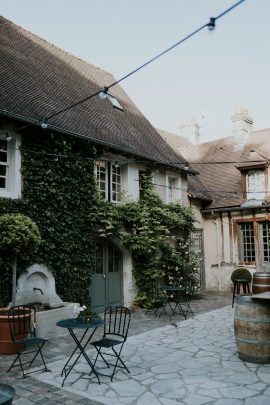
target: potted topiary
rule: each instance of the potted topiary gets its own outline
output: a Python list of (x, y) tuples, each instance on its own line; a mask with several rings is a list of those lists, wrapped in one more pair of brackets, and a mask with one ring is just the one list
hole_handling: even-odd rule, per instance
[[(0, 254), (11, 261), (12, 265), (12, 289), (11, 293), (12, 299), (11, 305), (16, 305), (16, 285), (17, 259), (18, 255), (26, 252), (28, 253), (36, 247), (41, 242), (41, 238), (39, 230), (36, 224), (28, 217), (24, 215), (16, 213), (17, 214), (6, 214), (0, 215)], [(0, 297), (1, 308), (0, 309), (0, 354), (12, 354), (16, 352), (16, 349), (13, 344), (10, 335), (8, 318), (7, 313), (11, 302), (6, 302)], [(18, 323), (20, 319), (18, 315)]]
[(252, 281), (252, 276), (250, 272), (247, 268), (243, 267), (238, 267), (233, 271), (231, 275), (231, 279), (233, 283), (238, 279), (245, 280), (249, 283)]

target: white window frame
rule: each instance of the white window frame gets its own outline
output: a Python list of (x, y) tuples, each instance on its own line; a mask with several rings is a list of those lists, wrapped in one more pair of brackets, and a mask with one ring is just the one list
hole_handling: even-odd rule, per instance
[[(7, 168), (6, 177), (5, 175), (6, 181), (5, 188), (1, 187), (0, 190), (0, 197), (11, 198), (13, 199), (21, 197), (21, 155), (20, 151), (21, 141), (21, 136), (11, 131), (4, 130), (0, 130), (0, 139), (6, 141), (7, 151), (7, 162), (1, 162), (0, 164), (5, 165)], [(7, 141), (6, 137), (7, 131), (11, 136), (11, 140)]]
[[(9, 146), (9, 142), (1, 137), (0, 138), (0, 189), (3, 190), (8, 190), (9, 170), (10, 159), (9, 156), (10, 149)], [(6, 159), (1, 160), (3, 155), (6, 156)], [(4, 179), (4, 187), (2, 187), (2, 179)], [(4, 168), (4, 173), (2, 173), (2, 168)]]
[(166, 201), (169, 205), (169, 203), (174, 203), (182, 201), (182, 197), (183, 197), (181, 189), (182, 179), (180, 175), (178, 177), (175, 173), (171, 172), (167, 172), (166, 175)]
[(174, 193), (175, 185), (175, 178), (169, 176), (168, 179), (168, 184), (167, 201), (168, 203), (172, 203), (175, 202), (175, 191)]
[(116, 203), (120, 203), (121, 199), (122, 185), (122, 180), (121, 167), (119, 164), (111, 163), (110, 166), (110, 201)]
[[(102, 160), (96, 161), (96, 177), (97, 185), (99, 189), (101, 198), (108, 201), (115, 203), (119, 203), (121, 201), (122, 185), (122, 171), (121, 166), (115, 163), (107, 162)], [(102, 174), (105, 174), (105, 181), (101, 179), (100, 173), (101, 174), (99, 166), (105, 169)], [(105, 185), (105, 188), (100, 188), (101, 182)]]
[(256, 199), (256, 200), (260, 200), (264, 199), (265, 191), (265, 177), (264, 170), (262, 169), (258, 169), (247, 172), (246, 177), (247, 200)]
[[(100, 195), (104, 200), (108, 200), (108, 166), (107, 162), (101, 160), (96, 162), (96, 177), (97, 183), (99, 190)], [(105, 176), (105, 181), (101, 180), (101, 171)], [(105, 186), (104, 191), (101, 187), (101, 183), (104, 183)], [(103, 169), (105, 170), (101, 170), (102, 169)]]

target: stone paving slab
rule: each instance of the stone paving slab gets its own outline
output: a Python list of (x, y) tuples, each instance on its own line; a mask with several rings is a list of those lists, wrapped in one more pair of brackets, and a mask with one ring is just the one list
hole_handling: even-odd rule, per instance
[[(270, 403), (270, 365), (260, 365), (244, 362), (238, 358), (233, 329), (233, 311), (231, 307), (227, 307), (202, 314), (188, 320), (166, 325), (128, 338), (123, 350), (123, 357), (131, 373), (119, 371), (115, 374), (113, 383), (106, 377), (101, 377), (101, 385), (97, 384), (87, 371), (87, 365), (84, 360), (80, 359), (76, 368), (67, 379), (62, 392), (82, 396), (92, 404), (97, 403), (114, 405), (125, 404), (152, 405), (174, 405), (178, 404), (193, 405), (213, 404), (218, 405), (265, 405)], [(50, 373), (35, 374), (33, 378), (60, 389), (62, 381), (60, 373), (65, 362), (64, 358), (49, 363)], [(90, 358), (94, 356), (94, 351), (88, 351)]]

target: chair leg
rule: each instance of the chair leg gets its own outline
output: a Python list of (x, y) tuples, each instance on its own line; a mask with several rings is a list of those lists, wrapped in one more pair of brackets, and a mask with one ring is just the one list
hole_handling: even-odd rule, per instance
[(237, 284), (238, 283), (234, 282), (233, 294), (232, 307), (234, 306), (235, 295), (237, 286)]
[(114, 353), (116, 358), (116, 362), (114, 366), (113, 372), (111, 376), (111, 381), (113, 381), (113, 377), (116, 371), (116, 368), (120, 366), (118, 366), (118, 361), (120, 361), (125, 369), (126, 369), (129, 374), (130, 372), (120, 357), (120, 356), (122, 349), (123, 345), (118, 353), (117, 353), (115, 349), (112, 346), (112, 349)]
[[(20, 366), (21, 371), (23, 375), (23, 378), (25, 378), (27, 374), (29, 374), (32, 372), (25, 373), (24, 370), (23, 365), (25, 365), (29, 364), (29, 368), (30, 368), (37, 357), (40, 354), (44, 367), (44, 371), (49, 371), (46, 364), (41, 350), (44, 345), (44, 342), (41, 346), (39, 345), (38, 344), (38, 349), (35, 354), (31, 361), (27, 361), (26, 363), (23, 363), (20, 357), (28, 354), (32, 352), (26, 352), (22, 351), (21, 353), (18, 353), (15, 359), (7, 371), (8, 373), (13, 367), (17, 367)], [(17, 366), (16, 364), (18, 360), (19, 364)]]

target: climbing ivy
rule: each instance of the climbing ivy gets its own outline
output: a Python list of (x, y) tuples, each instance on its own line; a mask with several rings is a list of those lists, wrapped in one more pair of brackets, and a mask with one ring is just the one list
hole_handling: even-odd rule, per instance
[[(93, 264), (94, 239), (91, 237), (90, 226), (86, 220), (89, 212), (89, 207), (94, 206), (97, 197), (94, 170), (94, 162), (91, 158), (95, 156), (96, 151), (88, 142), (61, 135), (42, 133), (34, 130), (22, 136), (22, 146), (21, 150), (22, 160), (23, 198), (19, 200), (0, 198), (0, 213), (20, 212), (30, 217), (37, 225), (41, 233), (42, 242), (36, 252), (31, 254), (26, 251), (20, 258), (19, 273), (32, 263), (41, 263), (48, 267), (53, 273), (56, 280), (57, 292), (63, 300), (89, 303), (89, 288), (84, 287), (90, 285), (90, 275)], [(8, 265), (4, 259), (1, 268), (6, 280), (10, 285), (10, 272), (6, 270)]]
[[(28, 216), (37, 224), (41, 234), (41, 243), (34, 253), (23, 252), (18, 268), (18, 275), (29, 265), (35, 263), (45, 264), (53, 273), (56, 280), (57, 292), (63, 300), (78, 302), (88, 305), (90, 301), (89, 290), (91, 270), (93, 266), (95, 241), (117, 238), (125, 246), (131, 250), (133, 259), (133, 272), (139, 292), (137, 298), (137, 303), (145, 305), (150, 301), (154, 283), (171, 272), (171, 267), (166, 265), (166, 258), (170, 257), (169, 249), (174, 248), (176, 239), (183, 247), (187, 242), (194, 223), (193, 211), (178, 204), (164, 204), (154, 191), (152, 179), (150, 172), (142, 176), (141, 197), (138, 201), (124, 202), (118, 205), (102, 201), (99, 197), (96, 187), (94, 161), (98, 154), (95, 148), (87, 141), (58, 134), (50, 134), (33, 129), (22, 136), (22, 160), (23, 198), (16, 200), (0, 198), (0, 214), (19, 212)], [(1, 275), (7, 287), (10, 283), (9, 263), (2, 257), (0, 261)], [(188, 266), (183, 257), (181, 264), (188, 270)], [(186, 273), (190, 273), (194, 270), (190, 268)]]

